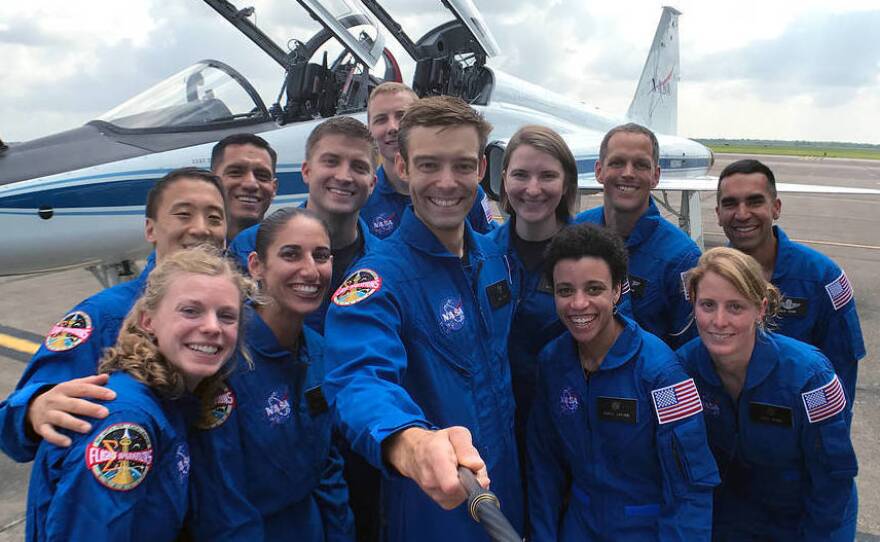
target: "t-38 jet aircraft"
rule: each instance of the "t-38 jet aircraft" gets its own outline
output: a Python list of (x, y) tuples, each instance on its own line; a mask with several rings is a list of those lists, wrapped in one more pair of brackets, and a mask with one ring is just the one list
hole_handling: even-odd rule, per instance
[[(273, 207), (297, 204), (307, 195), (299, 170), (308, 133), (325, 117), (348, 114), (365, 121), (367, 96), (383, 80), (404, 81), (398, 61), (384, 45), (386, 32), (397, 41), (416, 66), (410, 84), (419, 95), (458, 95), (482, 111), (494, 126), (487, 152), (489, 166), (483, 186), (492, 196), (500, 185), (501, 159), (507, 139), (523, 124), (544, 124), (562, 133), (578, 160), (580, 189), (599, 191), (593, 172), (601, 138), (608, 129), (629, 119), (650, 126), (659, 136), (663, 176), (657, 189), (683, 192), (680, 209), (670, 209), (694, 238), (701, 241), (699, 191), (715, 190), (715, 179), (705, 176), (714, 161), (711, 151), (697, 142), (675, 136), (677, 120), (677, 87), (679, 78), (678, 11), (665, 6), (631, 105), (625, 117), (614, 117), (488, 66), (487, 61), (500, 52), (493, 35), (471, 0), (441, 0), (453, 17), (414, 41), (376, 0), (297, 0), (306, 13), (323, 27), (307, 40), (290, 39), (283, 49), (252, 22), (253, 8), (240, 9), (226, 0), (203, 0), (284, 68), (285, 77), (279, 98), (268, 108), (250, 83), (230, 66), (215, 60), (203, 60), (175, 74), (82, 127), (0, 149), (0, 274), (19, 274), (86, 265), (105, 286), (133, 272), (131, 262), (149, 252), (143, 238), (145, 194), (156, 180), (171, 169), (191, 165), (207, 166), (212, 144), (228, 134), (245, 131), (260, 134), (279, 152), (278, 191)], [(840, 188), (780, 184), (779, 191), (846, 192)], [(334, 59), (327, 50), (341, 51)]]

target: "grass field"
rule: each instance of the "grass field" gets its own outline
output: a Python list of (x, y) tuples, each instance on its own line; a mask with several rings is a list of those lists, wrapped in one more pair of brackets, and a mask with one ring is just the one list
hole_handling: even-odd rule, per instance
[(758, 154), (839, 158), (868, 159), (880, 160), (880, 150), (870, 149), (801, 146), (751, 145), (704, 143), (715, 153)]

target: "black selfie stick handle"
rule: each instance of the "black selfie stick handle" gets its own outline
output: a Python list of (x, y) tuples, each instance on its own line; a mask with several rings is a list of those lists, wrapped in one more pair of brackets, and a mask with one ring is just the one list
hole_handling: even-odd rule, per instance
[(482, 525), (493, 542), (523, 542), (521, 538), (501, 511), (499, 500), (493, 493), (482, 488), (477, 481), (472, 471), (463, 466), (459, 466), (458, 471), (460, 480), (468, 495), (468, 509), (472, 518)]

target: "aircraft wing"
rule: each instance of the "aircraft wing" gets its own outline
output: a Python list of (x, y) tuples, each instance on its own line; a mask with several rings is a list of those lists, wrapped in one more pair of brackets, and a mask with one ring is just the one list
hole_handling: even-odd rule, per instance
[[(880, 190), (868, 188), (841, 186), (817, 185), (781, 182), (777, 182), (776, 187), (778, 193), (827, 194), (854, 195), (873, 195), (880, 196)], [(660, 182), (655, 190), (664, 191), (709, 192), (715, 192), (717, 188), (718, 178), (711, 176), (683, 177), (669, 177), (661, 175)], [(602, 191), (602, 186), (596, 181), (594, 173), (590, 172), (578, 175), (578, 186), (581, 191)]]

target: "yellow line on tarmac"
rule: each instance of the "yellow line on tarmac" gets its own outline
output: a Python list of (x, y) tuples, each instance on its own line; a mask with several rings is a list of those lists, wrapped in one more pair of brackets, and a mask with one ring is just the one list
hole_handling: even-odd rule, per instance
[[(851, 248), (856, 248), (872, 250), (880, 250), (880, 246), (856, 244), (852, 243), (835, 242), (831, 241), (809, 240), (792, 238), (791, 240), (799, 243), (808, 244), (824, 245)], [(716, 237), (725, 237), (724, 232), (705, 232), (705, 235)]]
[(39, 348), (39, 344), (9, 335), (0, 333), (0, 347), (4, 347), (28, 354), (32, 355), (36, 353)]

